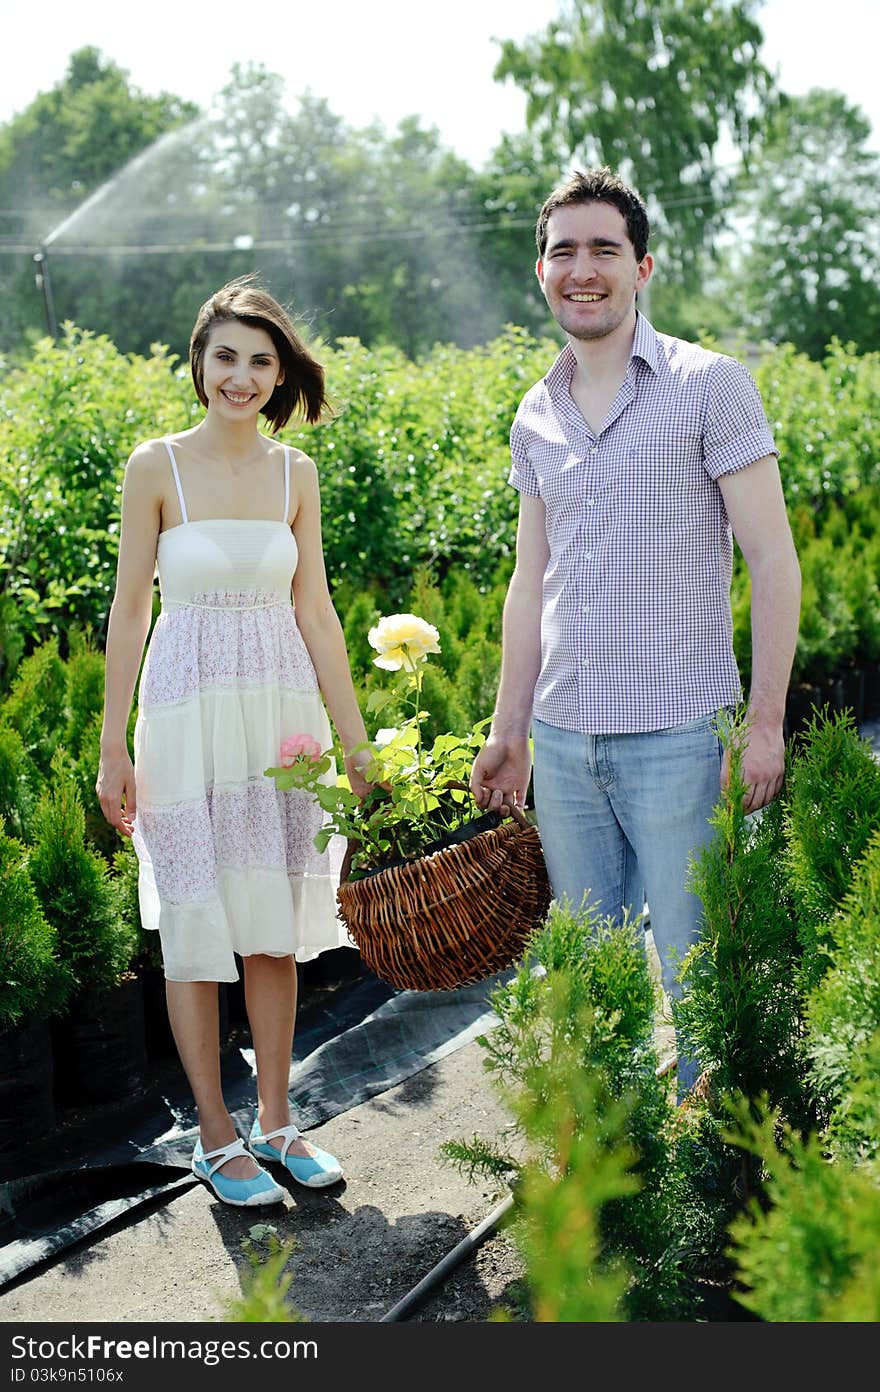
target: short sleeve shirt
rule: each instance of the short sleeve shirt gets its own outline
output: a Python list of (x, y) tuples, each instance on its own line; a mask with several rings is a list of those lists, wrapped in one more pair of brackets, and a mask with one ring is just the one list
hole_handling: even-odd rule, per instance
[(522, 399), (512, 426), (510, 483), (523, 494), (543, 499), (550, 556), (544, 577), (541, 624), (541, 665), (532, 713), (547, 724), (582, 733), (626, 733), (668, 728), (741, 701), (742, 689), (733, 651), (730, 596), (733, 550), (731, 527), (717, 480), (777, 451), (755, 383), (745, 366), (732, 358), (656, 332), (640, 314), (626, 376), (597, 435), (587, 423), (569, 394), (576, 357), (568, 344), (549, 371)]

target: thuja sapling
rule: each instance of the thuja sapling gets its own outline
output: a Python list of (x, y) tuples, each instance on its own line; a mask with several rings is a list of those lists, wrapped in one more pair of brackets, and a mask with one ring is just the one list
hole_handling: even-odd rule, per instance
[(806, 1065), (799, 1047), (802, 1030), (802, 1005), (798, 987), (801, 947), (786, 873), (783, 804), (777, 799), (756, 816), (747, 816), (743, 810), (742, 739), (745, 723), (743, 716), (720, 729), (730, 754), (730, 778), (711, 819), (716, 834), (695, 858), (688, 883), (703, 903), (701, 937), (688, 955), (682, 967), (683, 997), (672, 1005), (677, 1029), (690, 1040), (717, 1093), (739, 1092), (751, 1097), (766, 1092), (791, 1120), (809, 1121), (805, 1082)]
[[(690, 1231), (670, 1198), (687, 1187), (672, 1184), (669, 1124), (674, 1110), (664, 1080), (658, 1077), (653, 1038), (656, 1000), (639, 923), (615, 926), (588, 905), (579, 913), (555, 904), (515, 977), (492, 994), (498, 1024), (480, 1042), (487, 1054), (486, 1065), (511, 1108), (530, 1160), (516, 1168), (515, 1183), (530, 1283), (541, 1309), (558, 1311), (538, 1318), (596, 1319), (597, 1302), (609, 1296), (601, 1278), (627, 1269), (630, 1277), (619, 1290), (620, 1314), (604, 1318), (673, 1319), (693, 1317), (697, 1296), (684, 1254)], [(446, 1143), (442, 1154), (465, 1172), (499, 1176), (515, 1162), (476, 1139)], [(575, 1236), (568, 1221), (576, 1211), (585, 1216)], [(693, 1195), (687, 1190), (688, 1212), (694, 1209)]]
[(732, 1224), (733, 1251), (737, 1262), (735, 1299), (760, 1318), (769, 1322), (876, 1322), (880, 1317), (880, 1284), (877, 1277), (877, 1252), (880, 1247), (880, 1172), (876, 1164), (856, 1166), (840, 1160), (830, 1164), (824, 1137), (815, 1133), (803, 1138), (784, 1125), (778, 1116), (763, 1109), (759, 1115), (743, 1099), (733, 1110), (734, 1122), (730, 1129), (736, 1144), (750, 1151), (766, 1176), (762, 1195)]
[(816, 985), (827, 967), (833, 920), (851, 884), (855, 867), (880, 821), (880, 766), (867, 740), (860, 738), (850, 713), (835, 714), (826, 709), (816, 715), (797, 742), (787, 782), (785, 822), (785, 860), (792, 889), (803, 955), (801, 988), (805, 994)]
[(838, 911), (828, 923), (829, 968), (811, 994), (807, 1006), (808, 1033), (806, 1043), (814, 1085), (829, 1118), (835, 1150), (843, 1149), (857, 1156), (876, 1155), (880, 1146), (880, 1105), (875, 1109), (870, 1102), (880, 1103), (880, 873), (880, 831), (876, 831), (855, 871), (853, 881)]

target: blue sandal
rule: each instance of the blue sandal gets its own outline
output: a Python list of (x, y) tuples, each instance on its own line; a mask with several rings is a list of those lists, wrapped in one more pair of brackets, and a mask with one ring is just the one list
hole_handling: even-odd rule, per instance
[[(283, 1164), (294, 1180), (308, 1188), (322, 1188), (336, 1183), (342, 1179), (343, 1173), (338, 1161), (331, 1154), (316, 1147), (312, 1155), (298, 1155), (290, 1153), (290, 1147), (301, 1134), (296, 1126), (290, 1125), (275, 1130), (265, 1135), (261, 1132), (259, 1121), (255, 1118), (250, 1134), (249, 1143), (250, 1150), (262, 1160), (268, 1160)], [(280, 1150), (267, 1143), (278, 1136), (284, 1139)]]
[(258, 1174), (249, 1180), (224, 1176), (220, 1171), (222, 1166), (234, 1157), (243, 1156), (253, 1159), (241, 1138), (237, 1137), (232, 1143), (210, 1152), (204, 1152), (200, 1140), (196, 1144), (191, 1161), (192, 1173), (207, 1184), (222, 1202), (235, 1206), (254, 1206), (278, 1203), (284, 1200), (285, 1192), (262, 1167), (258, 1167)]

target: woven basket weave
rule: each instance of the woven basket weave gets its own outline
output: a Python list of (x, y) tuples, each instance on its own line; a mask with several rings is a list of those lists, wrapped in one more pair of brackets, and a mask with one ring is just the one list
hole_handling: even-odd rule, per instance
[(516, 808), (512, 821), (406, 864), (383, 870), (364, 879), (341, 882), (337, 893), (340, 915), (368, 967), (384, 980), (400, 989), (421, 990), (453, 989), (485, 979), (520, 960), (528, 937), (547, 915), (551, 893), (538, 832)]

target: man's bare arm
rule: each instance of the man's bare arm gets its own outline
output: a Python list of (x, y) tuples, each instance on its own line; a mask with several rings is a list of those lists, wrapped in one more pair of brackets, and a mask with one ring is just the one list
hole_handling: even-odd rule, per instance
[(529, 739), (534, 692), (541, 664), (541, 608), (543, 581), (549, 556), (544, 503), (539, 498), (523, 496), (520, 502), (515, 570), (510, 582), (504, 608), (501, 676), (492, 724), (487, 741), (473, 765), (470, 787), (479, 807), (495, 810), (512, 803), (523, 804), (531, 771)]
[[(743, 779), (747, 786), (745, 810), (751, 812), (771, 802), (781, 789), (784, 773), (783, 723), (787, 691), (797, 641), (801, 592), (800, 571), (786, 511), (776, 458), (771, 454), (738, 472), (718, 480), (733, 530), (748, 567), (751, 583), (752, 680), (748, 703), (749, 724), (743, 756)], [(721, 786), (726, 786), (729, 760), (725, 758)]]

